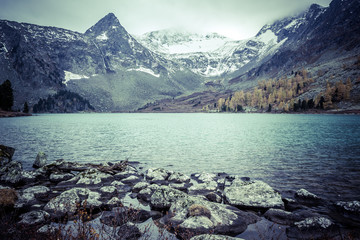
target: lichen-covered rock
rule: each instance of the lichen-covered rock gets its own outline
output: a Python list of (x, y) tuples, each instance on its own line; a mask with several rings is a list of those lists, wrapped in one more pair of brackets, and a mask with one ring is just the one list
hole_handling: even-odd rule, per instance
[(151, 168), (146, 171), (146, 179), (152, 183), (161, 183), (167, 180), (171, 173), (171, 172), (162, 168)]
[[(260, 219), (254, 214), (245, 212), (231, 206), (212, 202), (198, 198), (199, 197), (188, 196), (179, 199), (172, 203), (166, 220), (173, 226), (179, 228), (180, 233), (193, 232), (197, 234), (212, 232), (218, 234), (225, 234), (234, 235), (243, 232), (247, 227), (247, 225), (255, 222)], [(198, 211), (198, 213), (193, 212), (190, 208), (194, 208), (194, 205), (197, 206), (195, 210), (200, 208), (204, 210)]]
[(134, 185), (138, 182), (142, 180), (142, 178), (136, 175), (132, 175), (126, 178), (121, 180), (122, 183), (130, 185)]
[(22, 166), (20, 162), (14, 161), (12, 161), (0, 168), (0, 179), (1, 181), (9, 184), (16, 185), (21, 183), (23, 178), (22, 177)]
[(189, 183), (190, 181), (190, 177), (181, 173), (177, 172), (173, 172), (168, 178), (167, 180), (172, 183), (180, 183), (178, 184), (185, 183)]
[(121, 172), (115, 174), (114, 177), (117, 180), (121, 180), (129, 177), (134, 175), (135, 176), (139, 176), (139, 174), (137, 170), (137, 169), (130, 165), (127, 165), (125, 170)]
[(39, 211), (33, 211), (25, 213), (20, 216), (21, 221), (19, 221), (19, 225), (20, 224), (28, 226), (39, 225), (44, 223), (49, 220), (50, 216), (50, 214), (45, 211), (41, 210), (37, 210)]
[(230, 205), (235, 206), (242, 208), (257, 208), (261, 209), (276, 208), (284, 208), (284, 204), (280, 194), (267, 184), (261, 181), (243, 181), (239, 179), (235, 179), (230, 186), (224, 189), (224, 195), (227, 201)]
[(68, 173), (51, 173), (49, 179), (52, 182), (57, 183), (59, 182), (66, 181), (74, 177), (74, 174)]
[(193, 185), (189, 183), (171, 183), (170, 182), (169, 187), (185, 192), (188, 192), (188, 189)]
[(149, 183), (145, 182), (139, 182), (132, 187), (132, 192), (138, 193), (139, 192), (143, 189), (144, 189), (150, 185)]
[(185, 193), (167, 186), (161, 186), (155, 190), (151, 196), (150, 201), (150, 206), (155, 209), (165, 210), (170, 208), (171, 204), (177, 201), (182, 198), (188, 197), (189, 196)]
[(74, 214), (79, 206), (80, 205), (85, 205), (86, 200), (86, 208), (97, 208), (101, 207), (104, 203), (98, 199), (101, 197), (99, 193), (91, 191), (86, 188), (74, 188), (69, 190), (65, 191), (58, 196), (52, 199), (45, 205), (44, 210), (48, 212), (55, 218), (60, 218), (66, 215), (71, 218)]
[(205, 195), (211, 192), (212, 192), (216, 191), (218, 186), (217, 182), (213, 181), (209, 181), (209, 182), (197, 184), (195, 184), (188, 189), (188, 193), (191, 195)]
[(39, 152), (36, 157), (35, 162), (34, 160), (33, 167), (36, 168), (40, 168), (46, 165), (47, 163), (47, 155), (43, 152)]
[(1, 167), (9, 163), (12, 159), (13, 153), (14, 155), (15, 150), (14, 148), (2, 145), (0, 145), (0, 167)]
[(314, 194), (310, 192), (305, 189), (301, 189), (297, 191), (296, 190), (295, 196), (296, 200), (302, 204), (311, 205), (316, 205), (320, 203), (321, 202), (321, 198)]
[(217, 175), (213, 173), (209, 173), (203, 172), (204, 173), (199, 173), (191, 175), (197, 180), (197, 181), (201, 183), (205, 183), (213, 181), (216, 181)]
[(237, 238), (225, 235), (206, 234), (200, 234), (202, 235), (198, 235), (191, 238), (190, 240), (244, 240), (241, 238)]
[(60, 186), (67, 186), (86, 187), (94, 187), (104, 185), (113, 181), (114, 179), (112, 175), (105, 173), (102, 172), (96, 169), (90, 169), (83, 172), (81, 172), (72, 178), (66, 181), (63, 181), (58, 184)]
[(151, 185), (143, 189), (138, 193), (137, 198), (142, 200), (146, 202), (150, 202), (151, 197), (155, 190), (159, 188), (160, 188), (160, 186), (156, 184), (151, 184)]
[(329, 219), (325, 217), (311, 217), (298, 222), (295, 222), (294, 225), (287, 229), (287, 235), (289, 238), (304, 239), (329, 239), (337, 235), (338, 233), (338, 229), (334, 223)]
[(38, 204), (45, 200), (48, 196), (50, 192), (50, 188), (43, 186), (32, 186), (34, 187), (30, 187), (23, 190), (22, 193), (19, 198), (14, 207), (17, 208), (26, 209), (30, 209), (33, 205)]
[(352, 221), (351, 225), (355, 225), (359, 226), (360, 224), (360, 202), (358, 201), (350, 201), (348, 202), (340, 201), (336, 203), (335, 204), (335, 205), (337, 212), (341, 214), (343, 217)]

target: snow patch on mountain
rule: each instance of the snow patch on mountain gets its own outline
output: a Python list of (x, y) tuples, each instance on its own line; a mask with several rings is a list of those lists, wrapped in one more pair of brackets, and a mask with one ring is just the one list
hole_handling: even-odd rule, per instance
[(102, 41), (108, 40), (107, 33), (108, 32), (105, 32), (100, 35), (95, 38), (99, 40)]
[(150, 69), (142, 67), (140, 67), (136, 69), (129, 69), (126, 71), (139, 71), (149, 74), (158, 78), (160, 77), (160, 74), (156, 74)]
[(87, 79), (89, 78), (88, 76), (84, 75), (76, 74), (68, 71), (64, 71), (65, 77), (65, 81), (62, 82), (66, 85), (67, 85), (67, 82), (71, 80)]

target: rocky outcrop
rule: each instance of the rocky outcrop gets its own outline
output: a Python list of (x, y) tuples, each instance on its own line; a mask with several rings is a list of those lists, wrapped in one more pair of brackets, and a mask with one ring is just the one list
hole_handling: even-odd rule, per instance
[(15, 151), (15, 149), (11, 147), (3, 146), (5, 145), (0, 145), (0, 167), (4, 166), (12, 160), (12, 157)]
[(242, 208), (256, 208), (260, 209), (277, 208), (284, 208), (284, 204), (282, 200), (281, 195), (272, 188), (267, 184), (261, 181), (244, 181), (240, 179), (235, 179), (230, 186), (224, 189), (224, 194), (227, 202), (231, 205), (236, 206)]
[[(74, 163), (58, 160), (31, 171), (23, 171), (20, 163), (11, 161), (0, 168), (0, 178), (5, 186), (0, 186), (0, 206), (14, 211), (17, 226), (31, 229), (40, 234), (39, 238), (46, 238), (46, 234), (57, 234), (57, 227), (74, 231), (74, 221), (85, 224), (97, 231), (105, 229), (118, 239), (126, 238), (135, 239), (143, 235), (149, 225), (155, 228), (147, 233), (162, 232), (181, 239), (230, 239), (235, 235), (246, 239), (262, 237), (272, 239), (322, 239), (346, 236), (359, 236), (349, 231), (359, 226), (359, 213), (360, 205), (358, 201), (327, 203), (322, 199), (316, 207), (309, 207), (308, 201), (316, 201), (321, 198), (303, 189), (296, 192), (290, 191), (293, 195), (282, 200), (281, 195), (264, 182), (223, 174), (206, 173), (194, 174), (190, 177), (180, 173), (157, 168), (149, 168), (144, 175), (127, 161), (97, 165)], [(16, 191), (8, 186), (16, 186)]]
[(34, 163), (33, 162), (33, 167), (35, 168), (39, 168), (45, 166), (47, 163), (47, 155), (43, 152), (39, 152), (36, 157), (36, 159)]

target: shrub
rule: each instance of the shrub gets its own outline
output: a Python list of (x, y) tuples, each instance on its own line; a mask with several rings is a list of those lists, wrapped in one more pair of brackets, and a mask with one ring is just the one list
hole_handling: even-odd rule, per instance
[(201, 205), (195, 204), (194, 204), (190, 206), (188, 210), (188, 216), (205, 216), (209, 218), (209, 219), (211, 218), (211, 214), (210, 210), (205, 207)]

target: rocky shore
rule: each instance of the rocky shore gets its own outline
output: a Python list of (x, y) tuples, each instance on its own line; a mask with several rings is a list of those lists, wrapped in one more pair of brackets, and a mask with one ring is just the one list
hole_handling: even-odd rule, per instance
[(266, 183), (246, 177), (229, 175), (225, 173), (195, 173), (190, 176), (160, 168), (144, 169), (136, 164), (126, 161), (101, 164), (81, 164), (59, 160), (48, 163), (46, 154), (39, 152), (35, 160), (32, 171), (23, 171), (21, 163), (12, 160), (15, 149), (0, 145), (0, 239), (7, 239), (221, 239), (360, 239), (360, 201), (334, 202), (321, 198), (303, 189), (291, 191), (293, 198), (283, 198), (281, 194)]

